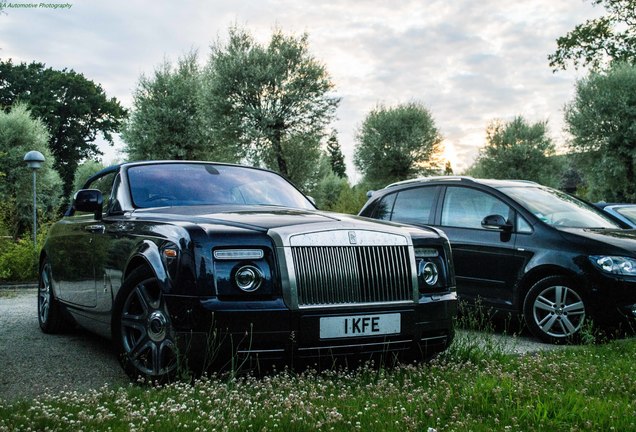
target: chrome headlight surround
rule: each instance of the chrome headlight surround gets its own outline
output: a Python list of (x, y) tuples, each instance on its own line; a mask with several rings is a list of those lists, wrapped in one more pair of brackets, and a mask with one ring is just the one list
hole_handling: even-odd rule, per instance
[(439, 271), (436, 264), (432, 261), (428, 261), (420, 260), (418, 267), (418, 276), (430, 287), (435, 286), (439, 279)]
[(636, 259), (628, 257), (616, 256), (597, 255), (589, 257), (591, 261), (597, 268), (606, 273), (627, 276), (636, 276)]
[(225, 245), (212, 250), (213, 274), (216, 293), (219, 297), (229, 300), (233, 299), (238, 300), (248, 298), (247, 296), (265, 296), (272, 295), (275, 290), (272, 268), (270, 264), (272, 257), (272, 251), (266, 247), (229, 247)]
[(416, 264), (417, 277), (419, 285), (419, 290), (421, 294), (430, 293), (444, 287), (445, 283), (445, 268), (443, 256), (437, 248), (433, 247), (416, 246), (414, 249)]
[(253, 265), (245, 265), (236, 270), (234, 277), (234, 282), (238, 288), (245, 292), (253, 292), (257, 290), (261, 285), (264, 278), (263, 274), (259, 268)]

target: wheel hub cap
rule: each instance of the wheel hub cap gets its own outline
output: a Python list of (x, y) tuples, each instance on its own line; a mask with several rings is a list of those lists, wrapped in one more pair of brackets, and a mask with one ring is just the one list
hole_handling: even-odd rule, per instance
[(166, 316), (160, 311), (153, 311), (149, 316), (147, 323), (147, 327), (148, 337), (155, 342), (159, 342), (165, 339), (166, 335), (166, 331), (168, 323)]

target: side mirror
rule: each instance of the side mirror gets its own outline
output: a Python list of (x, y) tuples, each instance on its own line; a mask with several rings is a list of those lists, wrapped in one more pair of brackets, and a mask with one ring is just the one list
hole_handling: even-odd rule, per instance
[(481, 222), (481, 226), (486, 229), (501, 231), (511, 231), (513, 227), (511, 223), (507, 222), (503, 216), (496, 214), (490, 215), (485, 217)]
[(99, 220), (102, 216), (103, 198), (101, 191), (94, 189), (84, 189), (79, 191), (74, 195), (72, 206), (73, 211), (87, 212), (91, 212), (95, 214), (95, 219)]

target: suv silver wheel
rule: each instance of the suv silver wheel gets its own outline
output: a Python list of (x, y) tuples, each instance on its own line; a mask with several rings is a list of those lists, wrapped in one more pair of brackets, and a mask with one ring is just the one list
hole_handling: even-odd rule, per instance
[(581, 294), (574, 288), (569, 280), (563, 277), (553, 276), (541, 280), (533, 286), (526, 297), (524, 308), (525, 320), (533, 334), (545, 341), (555, 343), (570, 340), (578, 335), (584, 323), (586, 315), (585, 303)]

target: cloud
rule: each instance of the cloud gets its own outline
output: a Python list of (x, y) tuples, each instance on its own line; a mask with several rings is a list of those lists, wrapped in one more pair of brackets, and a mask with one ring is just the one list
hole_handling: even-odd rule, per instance
[(328, 69), (342, 98), (335, 125), (351, 172), (356, 130), (370, 110), (380, 103), (391, 105), (418, 100), (429, 108), (447, 142), (451, 142), (459, 160), (453, 162), (456, 171), (469, 167), (483, 142), (486, 126), (493, 118), (508, 119), (520, 114), (532, 121), (549, 119), (553, 136), (562, 141), (562, 107), (572, 96), (577, 74), (569, 72), (552, 73), (545, 58), (556, 48), (555, 39), (602, 11), (585, 2), (521, 1), (421, 1), (349, 0), (331, 1), (290, 0), (240, 1), (233, 0), (161, 2), (154, 0), (67, 0), (74, 6), (69, 10), (9, 9), (8, 14), (0, 17), (0, 56), (18, 61), (41, 61), (52, 67), (73, 69), (103, 86), (107, 93), (130, 106), (134, 89), (141, 73), (149, 74), (166, 58), (173, 60), (193, 49), (198, 50), (202, 61), (207, 58), (210, 45), (227, 34), (227, 28), (235, 24), (246, 27), (262, 42), (266, 42), (273, 28), (278, 27), (289, 33), (308, 33), (311, 51)]

